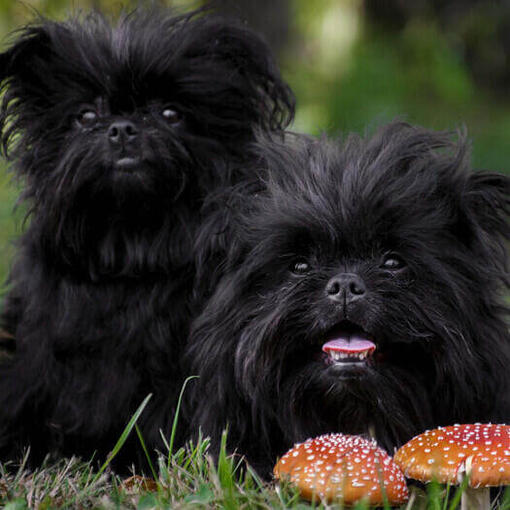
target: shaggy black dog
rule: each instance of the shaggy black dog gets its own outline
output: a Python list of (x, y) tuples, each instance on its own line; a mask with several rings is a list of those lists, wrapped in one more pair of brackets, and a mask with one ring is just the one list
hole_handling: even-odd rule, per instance
[(202, 376), (192, 399), (193, 419), (217, 446), (222, 429), (228, 424), (230, 444), (267, 475), (277, 457), (296, 441), (327, 432), (371, 434), (389, 451), (428, 427), (453, 423), (508, 419), (510, 340), (505, 317), (507, 310), (503, 297), (508, 285), (506, 269), (510, 180), (501, 174), (471, 171), (466, 140), (395, 122), (379, 130), (372, 138), (348, 137), (344, 142), (299, 140), (294, 144), (267, 143), (261, 149), (269, 171), (264, 188), (239, 200), (244, 207), (226, 273), (193, 330), (188, 356), (192, 372)]
[[(63, 455), (77, 454), (89, 457), (96, 450), (101, 458), (112, 448), (129, 419), (148, 393), (154, 394), (139, 423), (145, 441), (151, 450), (160, 444), (160, 429), (167, 436), (182, 378), (179, 357), (191, 317), (200, 306), (201, 282), (195, 282), (195, 260), (205, 260), (209, 249), (214, 250), (220, 226), (210, 222), (202, 237), (211, 241), (194, 250), (196, 234), (203, 219), (203, 203), (211, 191), (242, 180), (249, 160), (247, 148), (257, 131), (280, 132), (293, 114), (293, 97), (282, 80), (266, 45), (247, 29), (202, 12), (179, 15), (160, 9), (130, 13), (112, 25), (98, 13), (61, 23), (42, 19), (21, 30), (12, 46), (0, 56), (0, 73), (4, 94), (1, 109), (2, 143), (25, 187), (21, 198), (32, 220), (20, 240), (0, 325), (15, 338), (15, 354), (0, 369), (0, 459), (16, 457), (22, 447), (31, 446), (31, 459), (38, 463), (47, 452)], [(141, 449), (135, 440), (118, 463), (134, 462)]]

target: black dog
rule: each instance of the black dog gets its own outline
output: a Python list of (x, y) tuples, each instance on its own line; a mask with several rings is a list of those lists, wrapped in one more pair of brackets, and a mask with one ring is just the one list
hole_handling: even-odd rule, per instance
[[(217, 225), (206, 223), (211, 230), (201, 234), (212, 241), (193, 251), (199, 226), (203, 221), (203, 203), (210, 192), (243, 179), (249, 160), (247, 149), (257, 131), (279, 132), (293, 115), (293, 97), (282, 80), (266, 45), (247, 29), (202, 12), (179, 15), (159, 9), (124, 15), (114, 27), (98, 14), (59, 23), (43, 19), (23, 29), (12, 46), (0, 56), (0, 74), (4, 92), (1, 114), (2, 141), (24, 185), (22, 200), (28, 207), (31, 221), (20, 241), (0, 326), (15, 339), (15, 354), (0, 370), (0, 459), (18, 456), (21, 448), (30, 445), (32, 462), (39, 462), (47, 452), (90, 456), (96, 450), (101, 458), (112, 448), (129, 419), (147, 394), (154, 395), (140, 422), (142, 433), (150, 449), (160, 445), (160, 430), (168, 434), (183, 376), (179, 359), (191, 317), (200, 306), (202, 282), (195, 282), (195, 260), (205, 260), (214, 248)], [(118, 463), (134, 462), (142, 448), (134, 442)]]
[(302, 140), (292, 144), (268, 143), (261, 147), (269, 172), (266, 187), (239, 200), (244, 206), (226, 273), (202, 315), (194, 325), (188, 355), (192, 373), (202, 376), (192, 399), (195, 423), (218, 444), (222, 429), (228, 424), (229, 443), (264, 473), (268, 473), (277, 457), (295, 442), (327, 432), (370, 433), (389, 451), (428, 427), (453, 423), (508, 419), (510, 345), (503, 294), (507, 290), (506, 243), (510, 233), (507, 217), (509, 211), (510, 179), (500, 174), (470, 172), (468, 145), (462, 135), (457, 143), (449, 134), (437, 133), (395, 122), (379, 130), (373, 138), (349, 137), (344, 143)]

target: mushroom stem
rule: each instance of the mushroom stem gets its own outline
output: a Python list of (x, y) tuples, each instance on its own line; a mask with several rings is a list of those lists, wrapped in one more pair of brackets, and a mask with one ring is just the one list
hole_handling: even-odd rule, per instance
[(490, 488), (486, 487), (477, 489), (467, 486), (464, 490), (462, 494), (461, 501), (461, 510), (490, 510)]
[(465, 461), (462, 465), (458, 475), (460, 483), (466, 481), (468, 482), (462, 493), (461, 500), (461, 510), (490, 510), (490, 489), (487, 487), (482, 487), (474, 488), (470, 486), (470, 482), (466, 479), (471, 477), (472, 469), (472, 465), (474, 457), (471, 455), (465, 459)]

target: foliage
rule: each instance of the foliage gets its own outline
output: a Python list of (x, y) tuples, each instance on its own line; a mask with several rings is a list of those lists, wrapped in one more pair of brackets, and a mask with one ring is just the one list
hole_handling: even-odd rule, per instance
[[(473, 158), (475, 167), (484, 168), (507, 172), (510, 158), (510, 96), (491, 96), (489, 92), (476, 85), (467, 66), (448, 38), (433, 20), (413, 20), (402, 32), (389, 32), (359, 21), (354, 37), (343, 41), (349, 50), (339, 48), (335, 58), (327, 48), (329, 39), (321, 41), (319, 35), (308, 35), (297, 47), (302, 58), (288, 58), (284, 69), (298, 97), (297, 130), (318, 134), (325, 131), (331, 134), (353, 130), (361, 131), (398, 117), (435, 129), (454, 129), (465, 124), (473, 140)], [(352, 17), (352, 10), (361, 11), (356, 2), (346, 0), (336, 1), (329, 0), (321, 12), (314, 11), (317, 17)], [(336, 10), (338, 4), (350, 5), (350, 9)], [(307, 11), (301, 22), (313, 14)], [(321, 61), (326, 61), (328, 66), (320, 66)]]

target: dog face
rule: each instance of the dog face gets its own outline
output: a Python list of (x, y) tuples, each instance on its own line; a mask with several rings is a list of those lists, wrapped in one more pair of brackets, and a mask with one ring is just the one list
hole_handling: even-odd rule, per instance
[(4, 93), (0, 110), (1, 142), (24, 185), (23, 197), (32, 215), (30, 239), (37, 239), (37, 251), (64, 271), (86, 271), (95, 280), (102, 274), (168, 273), (169, 269), (190, 260), (191, 244), (203, 199), (212, 191), (240, 178), (255, 131), (281, 131), (292, 118), (294, 98), (282, 80), (266, 45), (251, 31), (201, 12), (177, 16), (165, 9), (139, 10), (120, 18), (114, 27), (99, 13), (61, 23), (43, 19), (22, 29), (13, 45), (0, 56), (0, 78)]
[(214, 163), (223, 157), (232, 158), (243, 154), (244, 146), (252, 138), (254, 129), (280, 129), (288, 122), (293, 105), (291, 94), (282, 81), (265, 45), (251, 32), (213, 17), (200, 17), (199, 13), (177, 16), (156, 9), (152, 11), (138, 11), (124, 17), (113, 27), (99, 14), (63, 23), (43, 20), (22, 30), (14, 45), (0, 57), (5, 92), (2, 109), (3, 144), (6, 150), (9, 145), (18, 161), (17, 169), (35, 189), (30, 193), (35, 200), (76, 199), (75, 191), (85, 189), (88, 197), (95, 192), (110, 194), (117, 199), (132, 190), (174, 201), (187, 184), (196, 184), (196, 189), (207, 187), (214, 176)]
[[(503, 371), (502, 359), (508, 359), (507, 335), (501, 313), (505, 258), (504, 237), (509, 234), (506, 219), (509, 184), (505, 176), (469, 173), (465, 141), (455, 145), (447, 135), (434, 133), (400, 124), (391, 124), (366, 141), (352, 136), (343, 145), (322, 141), (295, 147), (263, 146), (263, 153), (270, 171), (266, 188), (249, 201), (228, 274), (196, 326), (191, 360), (209, 385), (214, 376), (207, 366), (229, 366), (231, 378), (251, 423), (270, 436), (279, 428), (286, 444), (325, 432), (363, 433), (374, 427), (378, 438), (388, 449), (428, 426), (459, 420), (486, 417), (494, 401), (490, 386), (501, 382)], [(224, 407), (235, 408), (235, 397), (222, 396)], [(230, 387), (218, 376), (221, 388)]]

